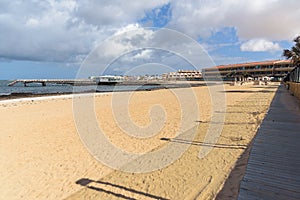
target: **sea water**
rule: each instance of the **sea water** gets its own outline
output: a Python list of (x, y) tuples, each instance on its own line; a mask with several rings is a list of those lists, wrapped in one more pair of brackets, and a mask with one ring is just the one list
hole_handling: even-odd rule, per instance
[(0, 96), (8, 96), (14, 93), (21, 94), (58, 94), (78, 92), (103, 92), (124, 91), (145, 90), (149, 90), (161, 87), (157, 85), (120, 85), (116, 86), (112, 85), (95, 85), (79, 86), (75, 86), (64, 84), (53, 84), (47, 83), (47, 85), (42, 87), (41, 83), (28, 83), (26, 88), (23, 83), (18, 83), (13, 86), (8, 86), (8, 84), (13, 81), (5, 80), (0, 80)]

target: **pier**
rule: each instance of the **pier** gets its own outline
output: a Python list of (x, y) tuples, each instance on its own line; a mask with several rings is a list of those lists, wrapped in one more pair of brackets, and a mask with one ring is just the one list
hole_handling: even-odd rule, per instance
[(25, 87), (29, 85), (27, 84), (34, 83), (39, 83), (43, 86), (45, 86), (48, 84), (60, 84), (77, 85), (96, 85), (97, 83), (96, 81), (88, 79), (18, 79), (8, 84), (8, 86), (13, 86), (18, 83), (23, 83)]

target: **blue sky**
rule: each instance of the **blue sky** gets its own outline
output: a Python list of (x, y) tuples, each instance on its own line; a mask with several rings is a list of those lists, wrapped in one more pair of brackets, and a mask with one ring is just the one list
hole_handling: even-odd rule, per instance
[[(157, 1), (123, 1), (119, 0), (101, 1), (62, 0), (26, 1), (17, 0), (15, 1), (0, 1), (0, 79), (35, 78), (75, 78), (86, 63), (90, 54), (105, 41), (110, 40), (109, 45), (103, 46), (100, 57), (108, 63), (112, 62), (106, 73), (115, 74), (124, 74), (143, 65), (143, 70), (135, 70), (139, 73), (155, 74), (182, 68), (189, 68), (190, 64), (186, 58), (181, 58), (165, 49), (161, 50), (144, 48), (145, 45), (151, 46), (152, 38), (156, 37), (156, 42), (172, 41), (172, 45), (180, 47), (180, 51), (191, 52), (196, 57), (197, 51), (187, 43), (177, 40), (177, 36), (169, 37), (162, 34), (160, 39), (154, 33), (162, 28), (171, 29), (196, 41), (208, 55), (216, 65), (266, 60), (281, 59), (282, 49), (293, 46), (292, 39), (300, 33), (300, 12), (296, 9), (300, 8), (300, 2), (296, 0), (250, 0), (220, 0), (212, 1), (204, 0), (194, 1), (190, 0), (182, 1), (163, 0)], [(199, 62), (197, 70), (208, 66), (207, 62)], [(150, 31), (145, 27), (153, 27), (157, 28)], [(122, 39), (113, 36), (122, 34)], [(92, 71), (85, 75), (96, 75)], [(129, 30), (130, 34), (123, 34)]]

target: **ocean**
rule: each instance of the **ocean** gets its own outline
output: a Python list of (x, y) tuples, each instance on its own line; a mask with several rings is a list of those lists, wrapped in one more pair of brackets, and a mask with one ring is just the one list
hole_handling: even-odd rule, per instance
[(5, 96), (9, 97), (11, 95), (18, 95), (16, 96), (28, 95), (32, 94), (33, 95), (56, 94), (60, 94), (73, 93), (74, 91), (79, 92), (103, 92), (124, 91), (145, 90), (149, 90), (161, 88), (161, 86), (159, 85), (118, 85), (117, 86), (111, 85), (99, 85), (75, 86), (64, 84), (48, 84), (45, 86), (43, 86), (39, 83), (30, 83), (26, 88), (22, 83), (18, 83), (13, 86), (8, 86), (8, 84), (13, 81), (5, 80), (0, 80), (0, 96), (4, 97)]

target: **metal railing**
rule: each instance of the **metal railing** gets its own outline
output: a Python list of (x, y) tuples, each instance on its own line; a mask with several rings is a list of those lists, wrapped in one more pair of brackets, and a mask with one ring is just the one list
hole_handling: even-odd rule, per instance
[(296, 82), (300, 82), (300, 65), (296, 66), (285, 78), (285, 81)]

